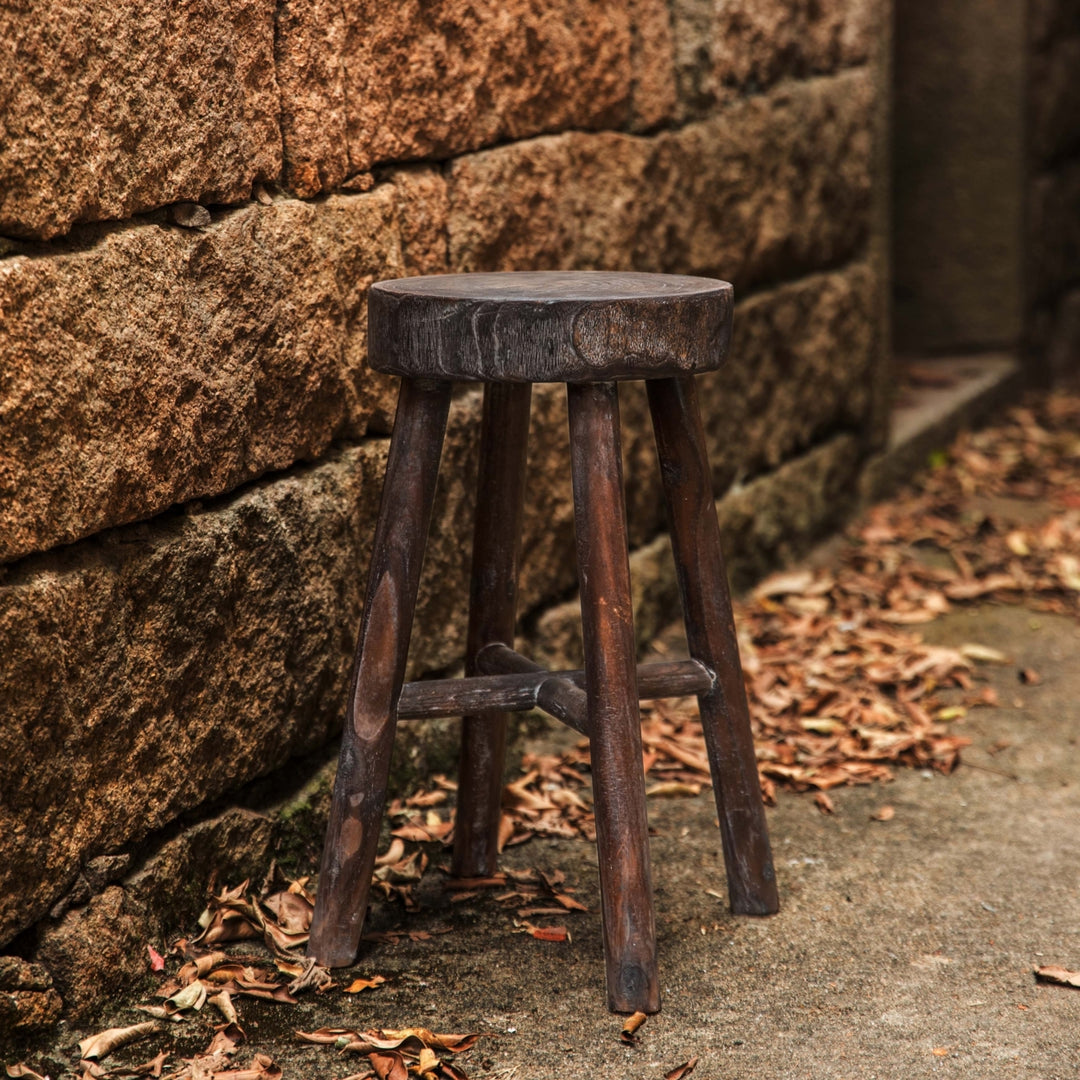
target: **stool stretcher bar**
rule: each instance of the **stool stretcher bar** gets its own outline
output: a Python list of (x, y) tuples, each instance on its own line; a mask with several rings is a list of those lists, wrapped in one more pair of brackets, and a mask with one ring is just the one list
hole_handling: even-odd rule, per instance
[[(531, 667), (506, 671), (504, 655), (499, 657), (498, 672), (466, 678), (428, 680), (408, 683), (402, 688), (396, 713), (400, 720), (425, 719), (461, 715), (527, 711), (538, 707), (587, 736), (585, 674), (582, 670), (549, 672), (511, 650), (498, 647)], [(643, 664), (638, 669), (638, 692), (642, 699), (688, 696), (709, 691), (715, 681), (712, 673), (697, 660)], [(495, 666), (488, 654), (493, 650), (489, 647), (479, 665), (483, 671)]]

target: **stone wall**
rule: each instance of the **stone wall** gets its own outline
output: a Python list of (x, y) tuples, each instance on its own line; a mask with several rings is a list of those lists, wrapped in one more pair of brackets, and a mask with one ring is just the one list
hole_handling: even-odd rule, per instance
[[(366, 289), (377, 279), (435, 271), (567, 268), (685, 272), (733, 279), (739, 299), (732, 362), (702, 384), (717, 495), (737, 572), (757, 574), (836, 519), (865, 452), (883, 436), (881, 165), (884, 151), (882, 75), (888, 20), (885, 0), (729, 2), (685, 0), (445, 0), (392, 4), (246, 0), (110, 5), (12, 2), (0, 7), (0, 34), (15, 45), (0, 61), (0, 942), (30, 954), (52, 934), (47, 914), (105, 858), (127, 868), (180, 820), (335, 737), (341, 713), (395, 390), (365, 367)], [(535, 393), (522, 595), (523, 626), (544, 656), (566, 660), (574, 641), (560, 606), (576, 586), (562, 390), (544, 386)], [(469, 389), (454, 404), (410, 665), (415, 674), (453, 668), (461, 661), (479, 394)], [(628, 504), (642, 635), (673, 615), (658, 478), (641, 388), (623, 388)]]

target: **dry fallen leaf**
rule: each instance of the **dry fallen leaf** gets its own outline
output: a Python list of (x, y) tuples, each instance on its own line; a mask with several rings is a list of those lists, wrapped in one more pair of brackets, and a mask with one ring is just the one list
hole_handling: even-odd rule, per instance
[(377, 975), (370, 978), (356, 978), (349, 986), (344, 988), (344, 993), (355, 994), (370, 989), (374, 989), (386, 982), (385, 977)]
[(1037, 966), (1034, 970), (1035, 976), (1038, 981), (1073, 987), (1080, 988), (1080, 972), (1072, 971), (1056, 965)]
[(125, 1027), (108, 1029), (81, 1041), (79, 1045), (80, 1058), (91, 1061), (103, 1059), (115, 1050), (132, 1042), (140, 1040), (163, 1029), (157, 1021), (148, 1021), (143, 1023)]
[(931, 1051), (934, 1056), (945, 1057), (950, 1053), (950, 1047), (936, 1047)]
[(665, 1073), (664, 1080), (683, 1080), (693, 1072), (699, 1060), (698, 1056), (695, 1056), (682, 1064)]
[(960, 646), (959, 651), (961, 655), (968, 659), (988, 663), (1006, 664), (1010, 662), (1007, 655), (996, 649), (976, 643), (965, 643)]
[(814, 797), (814, 801), (821, 813), (827, 815), (835, 814), (835, 807), (830, 797), (823, 791), (818, 791)]
[(40, 1074), (34, 1071), (23, 1063), (6, 1066), (6, 1074), (14, 1080), (49, 1080), (49, 1077)]
[(624, 1043), (630, 1045), (635, 1045), (638, 1041), (637, 1032), (646, 1021), (649, 1018), (645, 1012), (639, 1011), (634, 1013), (625, 1020), (620, 1033), (620, 1040)]
[(700, 783), (690, 783), (679, 781), (668, 781), (652, 785), (647, 788), (645, 793), (647, 797), (661, 797), (665, 798), (682, 797), (694, 797), (701, 793), (702, 787)]
[(891, 805), (886, 804), (882, 806), (870, 815), (871, 819), (877, 821), (886, 822), (892, 820), (895, 815), (895, 808)]

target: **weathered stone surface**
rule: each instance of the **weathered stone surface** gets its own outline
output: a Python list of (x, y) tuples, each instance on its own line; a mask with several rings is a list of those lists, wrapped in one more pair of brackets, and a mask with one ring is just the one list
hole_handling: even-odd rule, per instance
[(745, 479), (778, 467), (836, 431), (862, 431), (872, 407), (872, 377), (876, 359), (877, 301), (881, 284), (869, 263), (857, 262), (841, 271), (814, 275), (748, 299), (737, 306), (730, 363), (699, 380), (699, 392), (716, 492), (723, 491), (733, 479)]
[[(858, 439), (844, 433), (720, 499), (716, 504), (730, 580), (739, 589), (802, 552), (852, 509), (857, 496), (856, 479), (860, 457)], [(682, 613), (669, 537), (665, 534), (630, 555), (636, 639), (641, 647)], [(536, 622), (531, 652), (540, 662), (551, 667), (576, 667), (582, 662), (579, 600), (575, 598), (546, 610)]]
[(13, 956), (0, 956), (0, 1052), (4, 1052), (9, 1040), (52, 1025), (59, 1019), (64, 1004), (54, 986), (49, 971), (41, 965)]
[(17, 1), (0, 7), (0, 35), (6, 43), (0, 71), (0, 233), (47, 238), (66, 232), (75, 221), (119, 218), (176, 201), (228, 202), (247, 198), (255, 181), (275, 179), (281, 169), (281, 139), (278, 127), (278, 91), (273, 64), (274, 8), (258, 0), (186, 0), (166, 5), (147, 0), (121, 4)]
[(1046, 163), (1076, 150), (1080, 145), (1080, 80), (1076, 77), (1080, 68), (1080, 34), (1052, 41), (1044, 52), (1037, 52), (1030, 57), (1028, 74), (1029, 84), (1029, 147), (1037, 162)]
[(347, 77), (343, 64), (346, 36), (346, 5), (325, 0), (278, 0), (274, 55), (282, 105), (280, 117), (283, 145), (284, 182), (290, 191), (303, 198), (337, 187), (351, 171), (347, 140)]
[(530, 140), (460, 158), (448, 167), (450, 267), (455, 270), (559, 269), (631, 269), (698, 274), (728, 278), (741, 291), (758, 282), (790, 277), (852, 257), (866, 240), (869, 216), (873, 87), (867, 73), (859, 71), (791, 86), (737, 103), (713, 118), (652, 139), (609, 133), (574, 133)]
[(366, 171), (374, 163), (449, 156), (494, 142), (568, 128), (620, 127), (629, 119), (632, 81), (629, 1), (597, 3), (586, 0), (557, 0), (539, 5), (528, 0), (407, 0), (391, 5), (363, 0), (344, 9), (315, 0), (289, 0), (281, 23), (277, 51), (282, 77), (287, 182), (300, 194), (311, 195), (348, 172)]
[(666, 0), (628, 0), (632, 33), (631, 42), (631, 69), (632, 73), (630, 126), (634, 130), (646, 130), (674, 118), (677, 100), (674, 62), (675, 58), (671, 16)]
[(373, 280), (439, 266), (439, 179), (414, 176), (409, 190), (387, 184), (359, 196), (333, 196), (317, 205), (288, 200), (224, 214), (212, 227), (200, 232), (155, 224), (103, 232), (96, 243), (50, 257), (14, 256), (0, 261), (0, 308), (5, 338), (0, 386), (0, 562), (89, 535), (105, 527), (144, 518), (192, 497), (219, 494), (263, 473), (324, 452), (332, 438), (388, 428), (394, 397), (391, 381), (366, 369), (366, 291)]
[(283, 763), (290, 755), (319, 746), (339, 721), (359, 605), (360, 585), (378, 492), (384, 440), (333, 457), (327, 464), (257, 485), (224, 504), (204, 509), (196, 505), (152, 524), (111, 532), (58, 554), (25, 559), (0, 582), (0, 682), (7, 688), (0, 737), (0, 832), (5, 838), (0, 870), (0, 942), (39, 917), (74, 884), (82, 864), (100, 854), (116, 854), (185, 811)]
[(169, 943), (166, 936), (193, 924), (206, 902), (206, 889), (214, 873), (219, 882), (235, 885), (246, 878), (259, 879), (271, 861), (276, 830), (270, 817), (240, 808), (231, 808), (220, 815), (199, 823), (162, 844), (122, 881), (97, 892), (81, 906), (68, 911), (61, 919), (43, 924), (35, 952), (38, 971), (47, 968), (64, 998), (66, 1019), (78, 1022), (90, 1019), (103, 1002), (102, 986), (135, 983), (147, 973), (147, 943), (164, 952)]
[(388, 177), (400, 193), (399, 198), (404, 210), (399, 215), (398, 224), (405, 275), (426, 275), (446, 272), (448, 267), (447, 236), (448, 198), (446, 180), (440, 168), (429, 166), (413, 166), (393, 170)]
[(59, 1020), (63, 1007), (63, 1002), (56, 989), (0, 991), (0, 1050), (4, 1050), (4, 1045), (10, 1037), (50, 1027)]
[(718, 102), (743, 92), (764, 90), (784, 78), (806, 78), (861, 64), (876, 55), (882, 38), (882, 5), (876, 0), (729, 0), (674, 0), (672, 7), (676, 73), (682, 115), (699, 115)]

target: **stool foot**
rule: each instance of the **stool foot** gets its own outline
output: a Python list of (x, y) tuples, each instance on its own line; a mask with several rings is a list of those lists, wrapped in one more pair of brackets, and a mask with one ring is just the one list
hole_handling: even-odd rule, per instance
[(328, 968), (351, 965), (358, 950), (379, 835), (396, 722), (396, 707), (404, 676), (411, 626), (451, 394), (451, 383), (403, 380), (387, 466), (348, 708), (321, 867), (308, 954)]
[(576, 540), (579, 566), (587, 695), (607, 984), (608, 1006), (614, 1012), (658, 1012), (660, 1004), (636, 674), (636, 666), (619, 431), (619, 409), (615, 382), (568, 386)]
[(670, 521), (672, 542), (685, 615), (687, 637), (691, 656), (711, 669), (717, 677), (713, 689), (698, 696), (720, 823), (731, 907), (736, 914), (767, 915), (778, 911), (779, 902), (723, 556), (695, 384), (692, 378), (648, 380), (648, 393)]
[[(491, 384), (485, 384), (473, 550), (466, 676), (477, 675), (476, 655), (490, 643), (513, 644), (531, 393), (531, 384)], [(491, 875), (496, 869), (508, 713), (463, 718), (454, 845), (451, 871), (454, 876), (475, 877)]]

